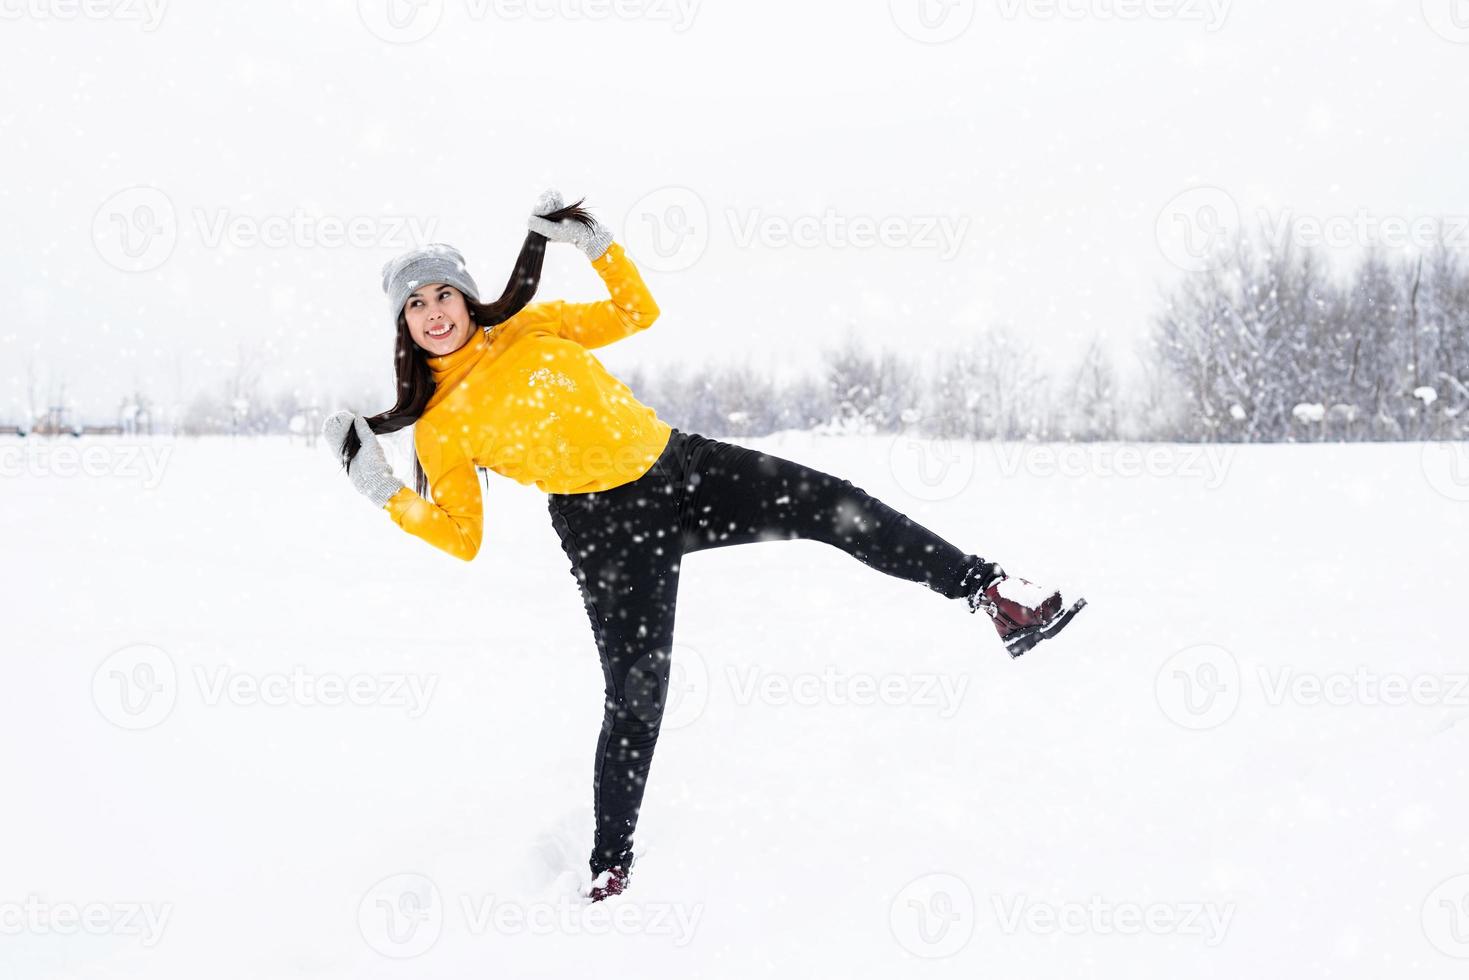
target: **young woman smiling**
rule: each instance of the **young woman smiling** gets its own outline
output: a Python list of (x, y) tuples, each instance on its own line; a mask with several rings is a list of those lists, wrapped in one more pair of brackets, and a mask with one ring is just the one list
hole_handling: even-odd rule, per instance
[[(405, 530), (463, 561), (476, 557), (483, 540), (481, 468), (545, 491), (549, 513), (579, 587), (604, 672), (604, 707), (593, 772), (595, 835), (590, 860), (592, 901), (622, 892), (634, 859), (632, 840), (663, 715), (682, 557), (693, 552), (759, 541), (805, 539), (831, 544), (879, 572), (917, 583), (989, 616), (1012, 658), (1061, 630), (1084, 604), (1005, 573), (999, 565), (955, 546), (844, 479), (773, 455), (679, 430), (637, 399), (590, 351), (650, 327), (660, 313), (636, 269), (607, 228), (577, 204), (564, 206), (558, 193), (549, 190), (536, 202), (518, 260), (500, 297), (484, 304), (458, 250), (441, 243), (410, 251), (384, 265), (382, 283), (396, 330), (397, 404), (367, 419), (340, 411), (323, 424), (324, 443), (341, 460), (355, 488)], [(584, 252), (608, 288), (611, 299), (594, 303), (534, 302), (547, 242), (569, 243)], [(414, 424), (414, 488), (395, 478), (375, 437)]]

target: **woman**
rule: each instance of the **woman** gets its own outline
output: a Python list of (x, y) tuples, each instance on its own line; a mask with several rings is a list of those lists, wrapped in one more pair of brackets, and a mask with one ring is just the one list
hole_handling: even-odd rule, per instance
[[(593, 902), (623, 891), (633, 859), (632, 839), (663, 712), (681, 559), (687, 553), (756, 541), (804, 538), (826, 542), (885, 574), (912, 581), (990, 615), (1012, 658), (1060, 631), (1083, 605), (1005, 574), (999, 565), (961, 550), (843, 479), (792, 461), (671, 427), (588, 352), (649, 327), (660, 313), (631, 261), (601, 222), (550, 190), (536, 203), (518, 262), (500, 299), (484, 304), (459, 252), (444, 244), (411, 251), (384, 265), (383, 286), (397, 333), (398, 403), (370, 419), (339, 412), (325, 422), (325, 445), (341, 459), (355, 487), (406, 531), (465, 561), (480, 549), (483, 525), (478, 467), (541, 488), (587, 610), (605, 676), (605, 703), (594, 768), (595, 841), (590, 861)], [(573, 244), (588, 255), (612, 299), (596, 303), (530, 302), (537, 289), (547, 240)], [(394, 477), (375, 436), (415, 423), (415, 488)]]

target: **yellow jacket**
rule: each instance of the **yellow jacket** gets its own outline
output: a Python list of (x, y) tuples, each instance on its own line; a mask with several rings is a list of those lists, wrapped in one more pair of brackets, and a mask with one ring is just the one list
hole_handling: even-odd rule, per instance
[(471, 560), (481, 545), (483, 526), (482, 498), (476, 467), (482, 466), (548, 493), (580, 493), (604, 490), (635, 480), (649, 470), (666, 446), (672, 429), (588, 352), (647, 328), (660, 313), (631, 261), (616, 241), (592, 264), (609, 289), (612, 300), (573, 304), (559, 300), (529, 304), (513, 317), (492, 328), (474, 332), (464, 346), (446, 355), (426, 358), (437, 387), (414, 428), (415, 449), (429, 483), (431, 502), (405, 486), (390, 498), (384, 507), (398, 526), (458, 558)]

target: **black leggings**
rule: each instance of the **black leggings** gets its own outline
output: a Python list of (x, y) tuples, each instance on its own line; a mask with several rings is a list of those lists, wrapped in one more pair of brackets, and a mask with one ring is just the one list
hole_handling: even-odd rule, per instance
[(845, 480), (773, 455), (674, 429), (667, 447), (649, 471), (635, 481), (600, 492), (548, 495), (551, 519), (569, 558), (587, 610), (604, 671), (605, 705), (594, 768), (595, 840), (590, 865), (594, 875), (614, 865), (630, 866), (633, 835), (660, 726), (669, 677), (680, 563), (686, 553), (764, 540), (812, 539), (834, 545), (878, 571), (922, 584), (948, 598), (963, 597), (962, 581), (979, 556), (966, 553)]

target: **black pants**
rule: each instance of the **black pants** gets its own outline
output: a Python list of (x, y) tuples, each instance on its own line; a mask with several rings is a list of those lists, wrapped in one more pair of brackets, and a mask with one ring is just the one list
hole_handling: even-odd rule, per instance
[(964, 552), (847, 481), (776, 456), (674, 429), (666, 449), (651, 469), (637, 480), (605, 491), (567, 495), (549, 494), (548, 508), (584, 599), (604, 671), (605, 703), (593, 774), (596, 830), (590, 865), (594, 875), (615, 864), (627, 868), (632, 856), (632, 839), (661, 722), (668, 683), (680, 566), (685, 553), (764, 540), (812, 539), (833, 545), (880, 572), (922, 584), (948, 598), (961, 598), (963, 578), (979, 557)]

